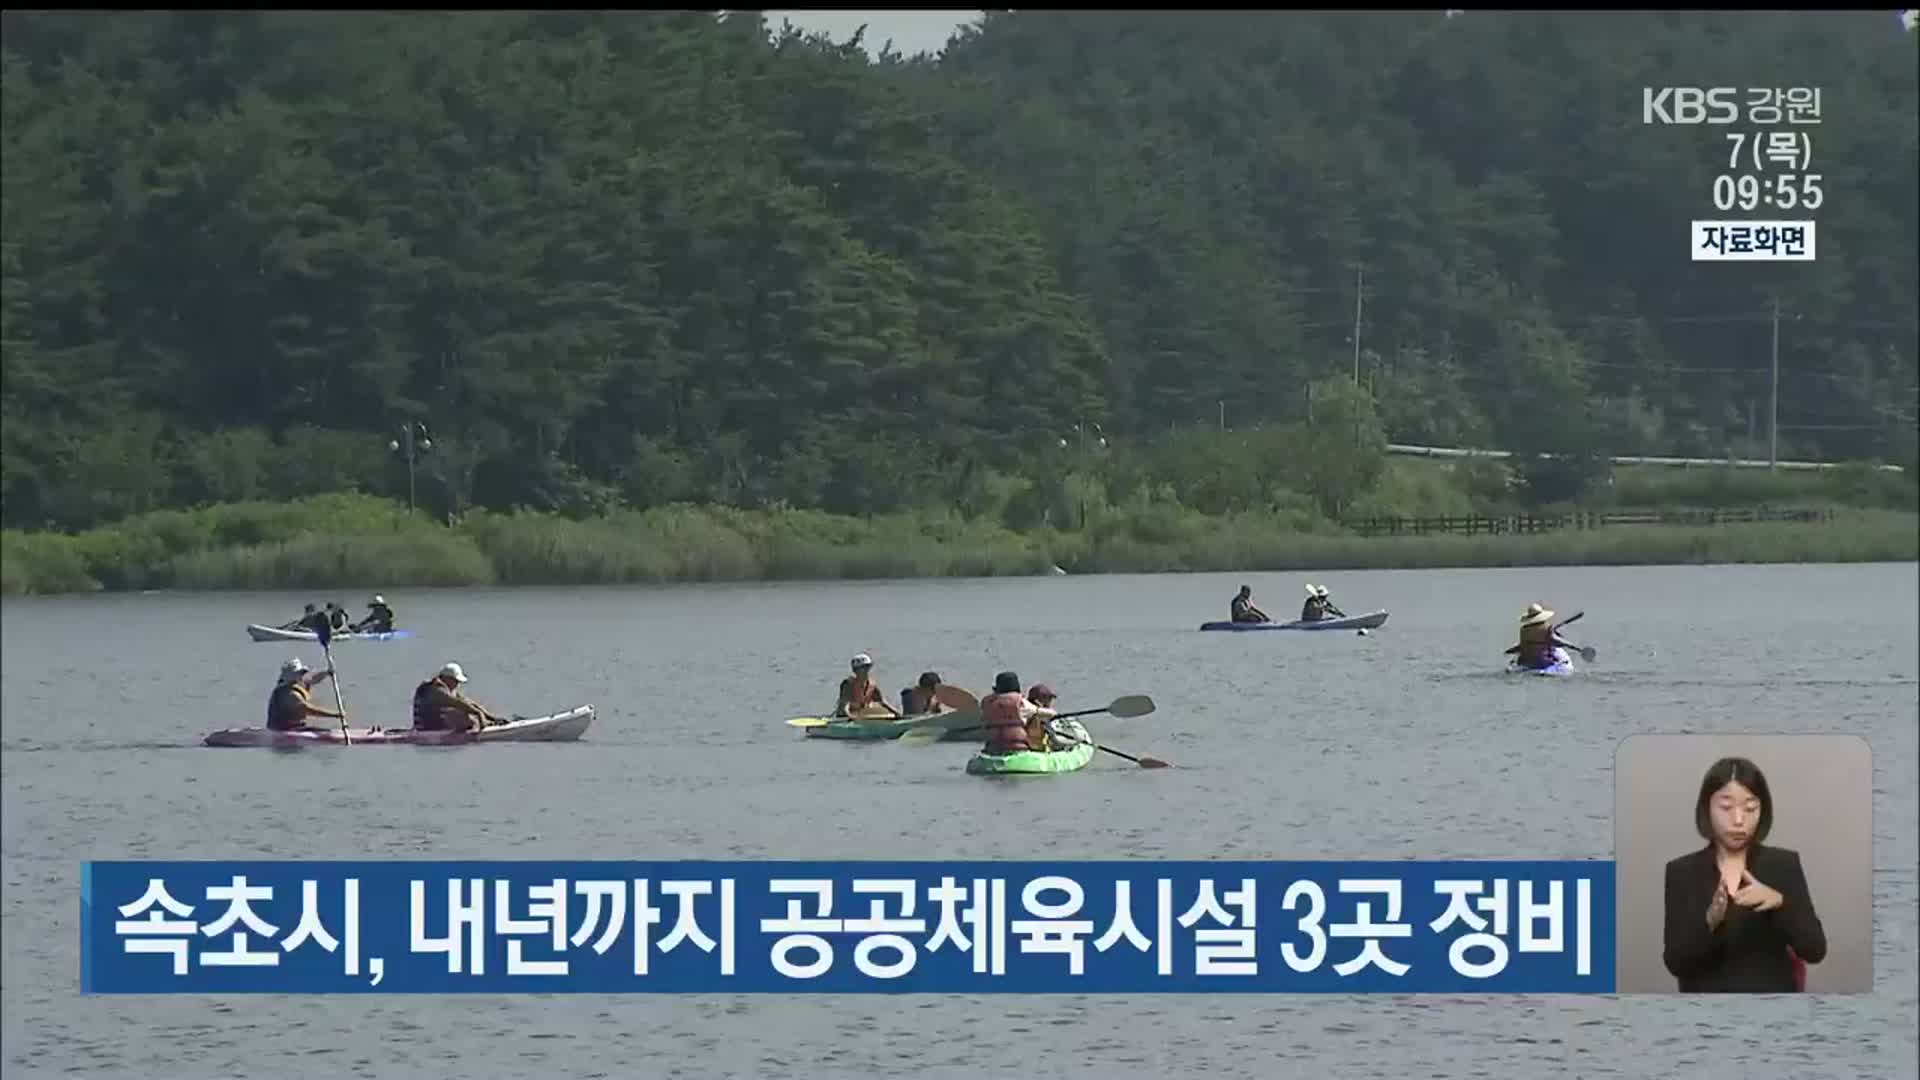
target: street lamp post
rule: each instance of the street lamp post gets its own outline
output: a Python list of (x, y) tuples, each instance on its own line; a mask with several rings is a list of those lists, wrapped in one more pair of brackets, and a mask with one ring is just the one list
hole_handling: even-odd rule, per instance
[(415, 472), (416, 462), (419, 455), (431, 451), (432, 443), (425, 425), (418, 421), (402, 425), (399, 439), (389, 441), (390, 450), (397, 453), (403, 453), (407, 464), (408, 477), (409, 511), (414, 512), (416, 499)]
[[(1109, 444), (1100, 425), (1091, 420), (1073, 425), (1078, 437), (1076, 464), (1082, 467), (1086, 466), (1088, 449), (1087, 440), (1090, 428), (1097, 441), (1097, 452), (1106, 450)], [(1079, 524), (1084, 529), (1086, 508), (1084, 499), (1079, 499)], [(1069, 441), (1063, 437), (1058, 440), (1061, 450), (1069, 449)]]

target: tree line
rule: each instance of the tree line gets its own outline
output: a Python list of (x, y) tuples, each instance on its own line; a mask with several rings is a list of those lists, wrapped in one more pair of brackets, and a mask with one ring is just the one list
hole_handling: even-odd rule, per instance
[[(1916, 372), (1916, 36), (1868, 14), (986, 14), (936, 59), (770, 28), (759, 13), (25, 14), (4, 15), (0, 515), (9, 527), (83, 527), (157, 507), (353, 488), (403, 496), (410, 487), (401, 431), (422, 423), (432, 442), (413, 470), (421, 500), (437, 511), (528, 506), (571, 513), (688, 501), (865, 512), (984, 500), (1011, 477), (1058, 504), (1075, 474), (1207, 502), (1204, 460), (1247, 463), (1264, 478), (1239, 504), (1304, 493), (1332, 515), (1366, 490), (1386, 440), (1563, 453), (1748, 453), (1768, 435), (1774, 304), (1779, 306), (1782, 453), (1912, 462)], [(1823, 92), (1810, 170), (1826, 174), (1817, 263), (1701, 264), (1687, 258), (1687, 221), (1707, 217), (1727, 148), (1718, 131), (1642, 124), (1642, 86), (1807, 86)]]

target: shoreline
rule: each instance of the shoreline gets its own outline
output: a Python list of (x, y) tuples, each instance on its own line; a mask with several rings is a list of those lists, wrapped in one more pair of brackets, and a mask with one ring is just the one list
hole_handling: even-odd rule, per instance
[(1711, 569), (1741, 566), (1792, 566), (1796, 567), (1893, 566), (1920, 564), (1916, 558), (1837, 560), (1817, 559), (1676, 562), (1434, 565), (1412, 566), (1336, 566), (1175, 570), (1105, 570), (1060, 575), (1048, 574), (942, 575), (856, 578), (771, 578), (570, 583), (525, 582), (421, 585), (395, 582), (312, 585), (205, 587), (166, 587), (135, 589), (98, 589), (57, 592), (0, 594), (0, 604), (22, 601), (140, 596), (182, 598), (324, 590), (406, 589), (409, 593), (483, 591), (508, 592), (548, 590), (607, 589), (751, 588), (769, 586), (844, 585), (878, 586), (903, 582), (970, 582), (1070, 578), (1084, 579), (1186, 575), (1279, 574), (1302, 571), (1318, 573), (1413, 573), (1450, 570), (1497, 570), (1588, 569), (1616, 567), (1655, 569)]
[(1114, 519), (1084, 530), (1023, 532), (937, 510), (867, 520), (800, 511), (747, 511), (715, 507), (672, 507), (583, 522), (536, 514), (476, 515), (449, 529), (383, 501), (356, 496), (327, 496), (297, 504), (237, 504), (194, 511), (165, 511), (79, 535), (11, 532), (0, 534), (0, 596), (86, 593), (203, 593), (319, 589), (698, 584), (989, 578), (1142, 573), (1285, 572), (1600, 566), (1899, 563), (1920, 561), (1920, 514), (1888, 510), (1839, 510), (1831, 521), (1609, 526), (1518, 535), (1363, 536), (1266, 517), (1190, 517), (1144, 526)]

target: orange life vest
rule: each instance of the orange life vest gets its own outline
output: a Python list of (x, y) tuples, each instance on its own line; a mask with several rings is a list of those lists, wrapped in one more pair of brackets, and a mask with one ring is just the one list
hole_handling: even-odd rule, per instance
[(883, 703), (883, 695), (871, 678), (865, 679), (850, 676), (842, 680), (840, 691), (846, 703), (846, 710), (849, 715), (871, 705), (877, 705)]
[(1031, 749), (1022, 715), (1024, 699), (1018, 691), (992, 694), (980, 703), (982, 724), (986, 731), (985, 753), (1004, 754)]

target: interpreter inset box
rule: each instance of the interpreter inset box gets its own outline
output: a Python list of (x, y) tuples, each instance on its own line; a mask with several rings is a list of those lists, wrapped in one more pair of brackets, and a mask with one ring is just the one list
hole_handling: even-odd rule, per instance
[(1866, 993), (1872, 991), (1872, 749), (1862, 737), (1840, 734), (1641, 734), (1620, 742), (1615, 760), (1616, 966), (1619, 993)]

